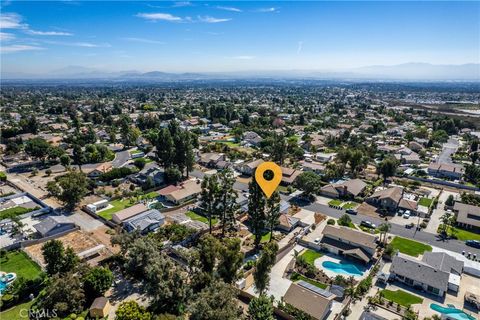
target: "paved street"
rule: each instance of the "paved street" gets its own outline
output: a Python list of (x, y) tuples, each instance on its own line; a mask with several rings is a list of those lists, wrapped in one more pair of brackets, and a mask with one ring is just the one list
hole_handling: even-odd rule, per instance
[(455, 153), (457, 150), (459, 146), (459, 142), (457, 139), (453, 138), (449, 138), (449, 140), (444, 144), (443, 145), (442, 151), (439, 155), (436, 161), (438, 163), (452, 163), (451, 155)]
[(128, 150), (125, 151), (117, 152), (113, 161), (112, 160), (112, 165), (114, 168), (118, 168), (123, 166), (130, 158), (130, 154)]
[[(409, 238), (436, 246), (441, 248), (459, 253), (463, 251), (475, 253), (480, 257), (480, 249), (473, 248), (465, 245), (464, 242), (456, 240), (448, 240), (442, 241), (434, 234), (423, 231), (416, 231), (415, 228), (409, 229), (405, 228), (405, 226), (391, 223), (391, 227), (390, 234), (397, 235), (402, 237)], [(345, 211), (334, 209), (328, 206), (317, 203), (306, 205), (302, 207), (313, 212), (319, 212), (334, 218), (338, 218), (345, 214)], [(363, 220), (368, 220), (378, 225), (384, 222), (384, 220), (380, 218), (374, 218), (359, 214), (357, 215), (350, 215), (353, 222), (358, 224)]]
[(443, 215), (445, 213), (444, 206), (445, 202), (448, 198), (451, 195), (455, 197), (458, 193), (445, 190), (444, 190), (441, 195), (440, 195), (438, 204), (436, 209), (434, 209), (430, 218), (430, 222), (428, 223), (427, 227), (424, 231), (431, 233), (436, 234), (439, 226), (441, 223), (440, 219)]

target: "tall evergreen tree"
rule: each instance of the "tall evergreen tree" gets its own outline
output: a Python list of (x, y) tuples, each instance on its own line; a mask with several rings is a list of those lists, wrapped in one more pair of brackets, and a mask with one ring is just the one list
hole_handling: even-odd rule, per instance
[(263, 192), (258, 184), (255, 179), (251, 179), (253, 180), (249, 184), (249, 190), (248, 209), (249, 221), (252, 232), (255, 237), (254, 243), (256, 249), (258, 249), (264, 229), (265, 231), (266, 224), (266, 216), (265, 209), (266, 199)]
[(210, 234), (212, 231), (212, 223), (213, 219), (219, 215), (220, 198), (219, 195), (220, 190), (220, 186), (217, 175), (212, 175), (212, 176), (204, 178), (201, 185), (202, 189), (200, 196), (201, 207), (202, 207), (207, 217), (209, 224), (209, 228)]
[(280, 213), (280, 197), (278, 192), (277, 191), (273, 193), (271, 197), (267, 199), (266, 204), (266, 218), (268, 226), (270, 233), (270, 240), (268, 241), (272, 241), (274, 228), (276, 227), (279, 221)]
[(233, 172), (229, 169), (222, 171), (219, 175), (219, 182), (220, 188), (219, 192), (220, 200), (221, 215), (220, 217), (222, 225), (222, 235), (224, 235), (226, 227), (233, 225), (235, 220), (235, 216), (239, 208), (239, 207), (236, 201), (237, 197), (237, 193), (233, 187), (235, 180)]

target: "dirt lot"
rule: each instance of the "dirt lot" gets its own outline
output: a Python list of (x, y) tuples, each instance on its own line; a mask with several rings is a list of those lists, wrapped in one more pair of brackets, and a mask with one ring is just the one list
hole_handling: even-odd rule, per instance
[[(102, 249), (90, 259), (88, 259), (88, 263), (95, 266), (100, 261), (112, 255), (112, 253), (104, 243), (108, 234), (104, 233), (106, 231), (99, 228), (90, 234), (80, 230), (72, 232), (55, 239), (61, 241), (65, 247), (72, 247), (75, 253), (79, 254), (89, 249), (91, 249), (103, 244), (106, 246)], [(38, 263), (43, 266), (45, 265), (45, 261), (43, 260), (42, 249), (44, 242), (36, 244), (24, 248), (25, 251)], [(102, 236), (104, 241), (100, 241), (97, 237), (99, 237)]]

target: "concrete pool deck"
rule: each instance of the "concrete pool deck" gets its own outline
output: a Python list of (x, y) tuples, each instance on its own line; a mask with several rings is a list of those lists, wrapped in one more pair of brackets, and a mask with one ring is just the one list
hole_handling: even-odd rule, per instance
[(328, 253), (321, 257), (317, 258), (314, 262), (315, 267), (322, 271), (331, 278), (335, 278), (337, 275), (341, 275), (345, 277), (349, 277), (349, 275), (335, 272), (326, 268), (322, 266), (322, 262), (329, 261), (340, 264), (345, 263), (356, 264), (363, 273), (363, 275), (353, 275), (355, 280), (360, 281), (367, 277), (368, 275), (369, 268), (360, 264), (356, 263), (334, 254)]

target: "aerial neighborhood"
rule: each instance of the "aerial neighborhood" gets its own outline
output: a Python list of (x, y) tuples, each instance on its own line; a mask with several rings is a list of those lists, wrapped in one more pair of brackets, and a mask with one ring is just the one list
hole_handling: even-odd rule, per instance
[[(317, 86), (303, 84), (301, 92), (287, 85), (243, 88), (241, 95), (234, 89), (198, 87), (172, 89), (161, 85), (145, 88), (63, 87), (4, 87), (1, 94), (0, 279), (1, 316), (26, 308), (32, 318), (115, 319), (165, 319), (479, 319), (480, 295), (480, 119), (448, 101), (453, 98), (441, 92), (407, 91), (393, 84), (386, 90), (378, 90), (372, 85), (367, 92), (349, 85)], [(281, 167), (281, 181), (272, 196), (267, 199), (255, 178), (256, 169), (269, 160)], [(455, 98), (478, 104), (478, 97), (459, 88)], [(55, 316), (40, 314), (46, 310), (55, 310)], [(450, 116), (452, 108), (460, 108), (454, 117)]]

